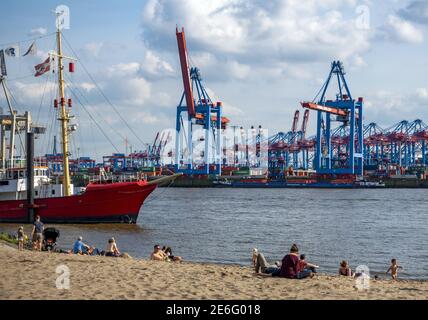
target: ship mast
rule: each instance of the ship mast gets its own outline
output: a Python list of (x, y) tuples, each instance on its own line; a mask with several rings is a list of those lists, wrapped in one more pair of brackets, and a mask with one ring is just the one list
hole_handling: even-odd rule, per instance
[(68, 145), (68, 125), (70, 118), (68, 112), (66, 108), (66, 103), (64, 87), (63, 70), (63, 63), (61, 35), (61, 31), (60, 26), (59, 19), (57, 19), (57, 53), (56, 55), (58, 59), (58, 77), (59, 87), (60, 109), (61, 107), (60, 116), (58, 119), (61, 123), (62, 144), (63, 164), (63, 196), (70, 196), (71, 192), (70, 187), (69, 156)]

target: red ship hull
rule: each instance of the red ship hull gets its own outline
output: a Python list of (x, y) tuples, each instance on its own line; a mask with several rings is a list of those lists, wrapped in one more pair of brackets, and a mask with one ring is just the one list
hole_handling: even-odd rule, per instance
[[(35, 213), (41, 216), (43, 222), (58, 223), (101, 223), (136, 222), (141, 207), (146, 199), (157, 186), (156, 184), (149, 184), (145, 181), (139, 181), (135, 182), (126, 182), (103, 184), (89, 184), (83, 194), (64, 197), (42, 198), (35, 199)], [(0, 222), (28, 222), (28, 208), (26, 200), (10, 200), (6, 201), (0, 201)]]

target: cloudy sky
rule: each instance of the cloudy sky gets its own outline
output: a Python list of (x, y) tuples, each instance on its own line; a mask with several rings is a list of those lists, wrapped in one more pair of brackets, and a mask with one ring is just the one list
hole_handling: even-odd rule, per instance
[[(139, 150), (152, 141), (157, 131), (174, 127), (176, 107), (180, 100), (183, 88), (181, 80), (175, 35), (175, 26), (185, 27), (191, 64), (200, 68), (204, 82), (214, 100), (223, 101), (225, 115), (231, 119), (232, 124), (245, 126), (258, 125), (268, 128), (270, 134), (290, 130), (293, 114), (302, 100), (312, 100), (327, 76), (331, 61), (341, 59), (344, 63), (352, 95), (365, 97), (365, 122), (376, 122), (383, 127), (388, 127), (403, 119), (412, 120), (420, 118), (428, 122), (427, 34), (428, 22), (428, 1), (310, 0), (205, 0), (49, 1), (0, 1), (0, 10), (3, 14), (0, 23), (0, 47), (5, 48), (14, 44), (20, 44), (21, 56), (31, 43), (30, 39), (37, 38), (37, 55), (12, 59), (8, 57), (8, 84), (15, 98), (16, 109), (31, 111), (35, 119), (44, 124), (53, 132), (57, 129), (50, 102), (55, 88), (52, 75), (32, 76), (34, 65), (43, 61), (54, 47), (54, 17), (51, 11), (62, 3), (70, 8), (70, 29), (63, 31), (66, 39), (65, 50), (68, 55), (77, 55), (84, 66), (77, 64), (75, 74), (66, 74), (73, 91), (67, 94), (79, 97), (73, 109), (78, 119), (79, 128), (73, 139), (73, 144), (79, 145), (80, 153), (95, 156), (100, 159), (102, 155), (125, 150), (125, 137), (133, 148)], [(46, 151), (52, 148), (51, 138), (45, 137), (38, 142)], [(5, 103), (1, 96), (0, 104), (4, 109)], [(310, 120), (312, 134), (315, 122)], [(115, 106), (121, 116), (112, 108), (111, 104)], [(107, 96), (107, 101), (98, 88)]]

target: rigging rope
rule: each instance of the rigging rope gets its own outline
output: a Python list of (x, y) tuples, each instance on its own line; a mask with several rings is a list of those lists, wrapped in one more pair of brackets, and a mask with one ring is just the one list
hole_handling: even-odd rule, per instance
[[(14, 103), (15, 107), (19, 106), (18, 105), (17, 101), (11, 91), (10, 91), (6, 82), (4, 82), (4, 85), (6, 89)], [(26, 148), (24, 146), (21, 135), (19, 133), (19, 129), (18, 131), (18, 136), (20, 143), (21, 150), (24, 150), (24, 157), (26, 154)], [(16, 111), (16, 109), (11, 109), (14, 111)], [(18, 124), (19, 123), (14, 124), (17, 126)], [(11, 146), (14, 148), (15, 148), (15, 146)]]
[(44, 84), (42, 95), (40, 104), (38, 110), (36, 118), (36, 123), (38, 123), (41, 110), (43, 103), (44, 98), (46, 89), (50, 79), (51, 75), (51, 74), (49, 71), (47, 78), (46, 76), (45, 86)]
[[(113, 131), (115, 133), (123, 140), (125, 140), (125, 137), (116, 129), (107, 121), (104, 119), (96, 109), (93, 109), (93, 110), (99, 118), (103, 120)], [(80, 95), (87, 105), (90, 105), (90, 103), (86, 97), (82, 92), (74, 83), (71, 79), (69, 81), (73, 86), (76, 92), (80, 94)]]
[(66, 43), (72, 52), (75, 56), (85, 72), (91, 80), (99, 92), (103, 97), (106, 101), (112, 108), (118, 116), (132, 133), (142, 145), (146, 144), (143, 142), (132, 128), (122, 116), (118, 111), (117, 109), (104, 93), (96, 82), (83, 63), (77, 54), (71, 46), (67, 39), (63, 36), (64, 39)]
[(6, 46), (19, 44), (32, 41), (36, 41), (36, 40), (48, 37), (56, 34), (56, 32), (55, 32), (44, 35), (27, 39), (23, 40), (13, 41), (15, 42), (4, 43), (0, 43), (0, 47), (2, 47)]
[(104, 136), (109, 142), (116, 151), (118, 154), (119, 152), (119, 150), (118, 149), (111, 140), (102, 128), (87, 109), (83, 103), (81, 101), (77, 95), (71, 87), (69, 87), (69, 89), (72, 94), (76, 99), (80, 105), (81, 105), (84, 110), (93, 121), (99, 129)]

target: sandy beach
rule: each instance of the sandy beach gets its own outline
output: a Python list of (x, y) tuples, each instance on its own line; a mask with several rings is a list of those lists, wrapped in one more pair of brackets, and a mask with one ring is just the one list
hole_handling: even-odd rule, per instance
[[(255, 275), (250, 267), (189, 263), (158, 262), (145, 260), (118, 258), (81, 256), (43, 252), (19, 251), (7, 244), (0, 243), (0, 269), (2, 273), (0, 281), (0, 299), (152, 299), (335, 299), (428, 299), (428, 281), (393, 280), (370, 280), (370, 290), (359, 291), (356, 287), (354, 279), (318, 274), (313, 279), (293, 280), (278, 278), (271, 278)], [(70, 272), (70, 288), (61, 290), (56, 287), (57, 274), (55, 269), (61, 265), (67, 266)]]

